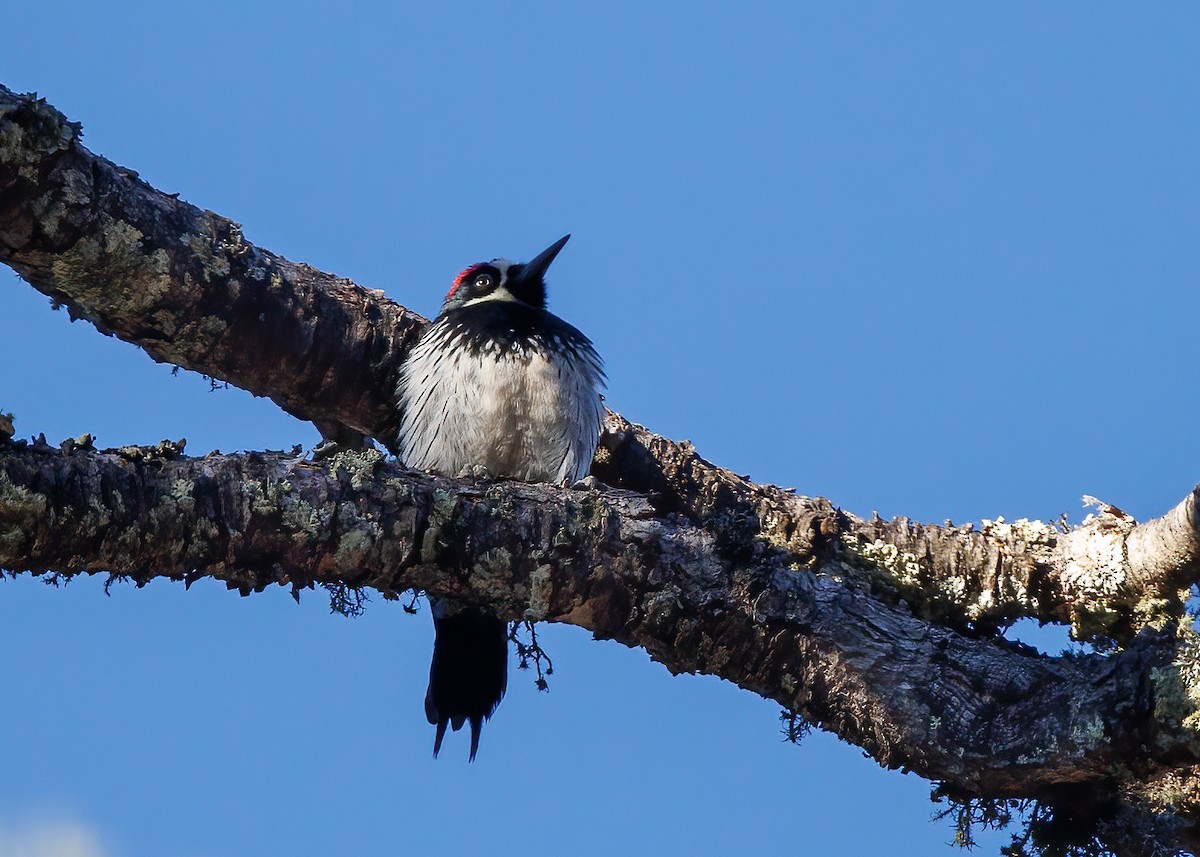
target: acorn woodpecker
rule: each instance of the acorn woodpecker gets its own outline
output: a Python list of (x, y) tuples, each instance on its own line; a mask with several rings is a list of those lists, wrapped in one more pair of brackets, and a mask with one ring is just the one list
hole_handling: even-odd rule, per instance
[[(396, 449), (405, 466), (454, 476), (484, 468), (489, 476), (571, 485), (587, 475), (597, 444), (604, 411), (600, 391), (605, 383), (602, 363), (590, 340), (577, 329), (546, 310), (545, 271), (568, 240), (568, 234), (524, 265), (500, 258), (470, 266), (456, 277), (439, 313), (402, 366), (396, 393), (401, 416)], [(470, 760), (475, 759), (482, 723), (492, 715), (507, 689), (507, 621), (472, 607), (439, 598), (431, 603), (435, 627), (435, 640), (425, 707), (428, 721), (436, 726), (434, 757), (438, 755), (448, 723), (456, 731), (469, 721), (471, 729)]]

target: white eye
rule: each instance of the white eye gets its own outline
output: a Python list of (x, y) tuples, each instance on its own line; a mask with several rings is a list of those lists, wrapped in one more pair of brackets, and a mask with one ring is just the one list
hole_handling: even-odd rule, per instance
[(475, 281), (475, 285), (477, 288), (484, 289), (491, 287), (492, 283), (492, 278), (488, 275), (485, 274), (478, 277)]

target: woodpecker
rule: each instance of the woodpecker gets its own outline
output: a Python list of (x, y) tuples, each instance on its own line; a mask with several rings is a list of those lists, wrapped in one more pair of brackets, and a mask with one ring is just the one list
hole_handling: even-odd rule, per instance
[[(570, 485), (587, 476), (598, 441), (604, 411), (601, 393), (605, 378), (600, 357), (584, 334), (546, 309), (545, 272), (569, 238), (568, 234), (525, 264), (499, 258), (467, 267), (454, 281), (438, 315), (419, 340), (402, 367), (396, 391), (400, 417), (397, 452), (405, 466), (454, 476), (484, 468), (489, 476)], [(440, 599), (430, 602), (436, 634), (424, 711), (435, 728), (434, 757), (438, 756), (448, 724), (457, 732), (468, 721), (471, 729), (470, 761), (476, 757), (482, 723), (493, 715), (507, 688), (508, 622), (477, 609)]]

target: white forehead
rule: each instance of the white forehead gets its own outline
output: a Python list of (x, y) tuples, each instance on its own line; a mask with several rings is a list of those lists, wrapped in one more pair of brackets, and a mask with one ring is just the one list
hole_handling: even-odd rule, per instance
[(501, 282), (507, 281), (510, 269), (518, 263), (506, 258), (496, 258), (486, 263), (498, 269), (501, 275)]

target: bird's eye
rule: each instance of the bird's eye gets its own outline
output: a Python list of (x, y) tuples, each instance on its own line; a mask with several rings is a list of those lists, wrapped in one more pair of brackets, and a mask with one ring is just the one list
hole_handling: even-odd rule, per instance
[(475, 282), (475, 286), (480, 289), (490, 288), (492, 284), (492, 279), (489, 275), (485, 274), (476, 278)]

